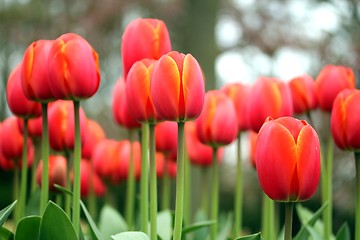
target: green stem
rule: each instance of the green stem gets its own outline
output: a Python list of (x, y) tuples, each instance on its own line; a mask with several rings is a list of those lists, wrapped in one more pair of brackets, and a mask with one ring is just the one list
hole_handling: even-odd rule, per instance
[[(33, 193), (37, 188), (36, 175), (36, 171), (39, 161), (39, 159), (42, 157), (38, 154), (40, 153), (41, 149), (41, 146), (39, 149), (38, 140), (37, 138), (32, 139), (34, 140), (35, 150), (34, 161), (31, 167), (31, 193)], [(39, 150), (40, 148), (40, 151)]]
[(130, 142), (130, 157), (129, 170), (127, 180), (126, 206), (125, 213), (126, 218), (129, 228), (129, 230), (133, 230), (134, 225), (133, 220), (134, 215), (135, 185), (135, 175), (134, 164), (133, 143), (133, 131), (129, 129), (128, 133)]
[(356, 209), (355, 222), (355, 226), (358, 226), (356, 227), (355, 228), (355, 240), (360, 240), (360, 227), (358, 227), (360, 224), (360, 154), (359, 152), (355, 152), (355, 157), (356, 175)]
[(80, 124), (80, 118), (79, 114), (80, 102), (75, 100), (73, 101), (74, 107), (75, 129), (74, 149), (73, 168), (74, 173), (73, 194), (73, 200), (72, 204), (73, 213), (72, 217), (73, 223), (74, 228), (77, 236), (79, 236), (80, 228), (80, 192), (81, 188), (80, 183), (80, 173), (81, 151), (81, 147)]
[(324, 209), (324, 232), (325, 230), (324, 238), (326, 239), (330, 239), (332, 232), (332, 191), (333, 159), (333, 151), (334, 143), (331, 135), (329, 135), (327, 147), (326, 158), (325, 168), (326, 170), (326, 197), (325, 202), (329, 203), (328, 204), (327, 208)]
[(149, 211), (148, 206), (149, 196), (149, 192), (148, 187), (149, 187), (148, 164), (148, 147), (149, 131), (148, 124), (144, 123), (142, 124), (141, 135), (141, 168), (140, 191), (140, 202), (141, 224), (141, 228), (140, 230), (145, 233), (148, 233), (148, 229)]
[(212, 177), (212, 182), (211, 187), (212, 185), (212, 192), (211, 213), (211, 219), (216, 222), (211, 226), (211, 240), (216, 240), (218, 224), (218, 220), (219, 196), (219, 165), (217, 161), (217, 149), (215, 146), (213, 149), (212, 172), (212, 174), (211, 179)]
[(275, 239), (275, 207), (275, 203), (272, 199), (268, 198), (267, 200), (269, 201), (268, 204), (268, 211), (269, 211), (268, 215), (269, 219), (268, 218), (268, 223), (269, 239)]
[[(72, 164), (73, 166), (71, 159), (70, 154), (68, 150), (65, 150), (64, 156), (65, 156), (67, 163), (67, 178), (66, 187), (69, 189), (71, 189), (71, 182), (70, 175)], [(65, 211), (69, 218), (71, 218), (71, 195), (65, 193)]]
[(90, 171), (89, 176), (91, 176), (89, 182), (89, 194), (88, 199), (89, 211), (93, 219), (96, 220), (97, 218), (97, 204), (95, 192), (94, 185), (94, 168), (93, 161), (90, 160)]
[[(14, 184), (13, 189), (13, 194), (14, 200), (17, 200), (19, 197), (19, 172), (18, 163), (16, 162), (14, 171), (14, 175), (13, 184)], [(14, 210), (13, 219), (14, 217), (14, 224), (16, 225), (19, 219), (19, 209), (17, 206)]]
[(174, 227), (173, 240), (181, 240), (182, 228), (183, 213), (184, 195), (184, 127), (185, 123), (183, 122), (178, 122), (178, 139), (177, 166), (176, 187), (176, 191), (175, 214), (175, 220)]
[(185, 163), (184, 170), (184, 177), (185, 175), (184, 184), (185, 184), (184, 189), (184, 225), (186, 226), (190, 224), (191, 218), (191, 207), (190, 202), (191, 204), (190, 198), (191, 194), (191, 168), (187, 153), (186, 155), (185, 153), (185, 160), (184, 158)]
[(267, 198), (268, 198), (266, 194), (264, 193), (261, 194), (263, 195), (262, 202), (262, 215), (261, 219), (262, 221), (261, 225), (262, 227), (261, 231), (262, 233), (263, 239), (267, 239), (269, 238), (268, 229), (267, 218), (268, 220), (268, 210), (267, 212), (268, 206), (268, 202)]
[(242, 169), (241, 148), (241, 135), (240, 132), (238, 136), (237, 147), (237, 166), (236, 183), (235, 196), (234, 217), (235, 215), (234, 224), (234, 232), (235, 236), (241, 235), (242, 223), (242, 212), (243, 192), (243, 176)]
[(27, 162), (28, 142), (28, 119), (25, 118), (24, 121), (23, 140), (23, 146), (22, 159), (21, 178), (20, 192), (19, 201), (19, 217), (20, 219), (25, 216), (26, 193), (27, 189)]
[(155, 131), (155, 124), (150, 123), (149, 125), (150, 145), (149, 143), (150, 155), (150, 224), (151, 222), (150, 229), (150, 240), (156, 240), (157, 238), (157, 186), (156, 165), (156, 152)]
[(56, 193), (55, 196), (55, 201), (58, 206), (62, 207), (62, 203), (63, 205), (62, 200), (62, 194), (58, 193)]
[(168, 160), (169, 159), (165, 158), (164, 169), (165, 169), (162, 181), (162, 210), (166, 210), (170, 209), (170, 177), (168, 171)]
[(275, 221), (274, 214), (274, 201), (269, 198), (265, 193), (263, 193), (262, 210), (262, 234), (264, 239), (275, 239), (274, 222)]
[(292, 227), (293, 213), (293, 209), (294, 203), (292, 202), (287, 202), (289, 203), (285, 203), (285, 229), (284, 240), (291, 240), (292, 238)]
[(48, 123), (47, 108), (48, 104), (46, 103), (42, 103), (42, 157), (43, 167), (42, 174), (41, 195), (40, 210), (40, 214), (41, 216), (46, 207), (48, 201), (49, 195), (49, 173), (48, 175), (49, 167), (49, 140)]
[(201, 207), (203, 210), (207, 218), (209, 216), (208, 212), (209, 208), (209, 201), (208, 182), (209, 178), (208, 173), (209, 172), (207, 167), (201, 167), (201, 189), (202, 187), (201, 194)]

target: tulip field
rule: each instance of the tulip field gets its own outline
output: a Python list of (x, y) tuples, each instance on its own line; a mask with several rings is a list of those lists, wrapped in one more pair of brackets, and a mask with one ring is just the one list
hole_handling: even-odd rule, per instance
[[(346, 66), (327, 64), (314, 79), (307, 74), (296, 76), (287, 83), (274, 77), (261, 76), (251, 85), (240, 83), (229, 83), (218, 89), (205, 90), (206, 77), (198, 60), (190, 53), (182, 53), (173, 48), (168, 29), (164, 21), (150, 18), (138, 18), (129, 23), (122, 34), (121, 45), (122, 74), (112, 90), (112, 119), (127, 135), (122, 139), (107, 138), (101, 122), (88, 118), (81, 104), (98, 92), (101, 79), (100, 67), (101, 61), (96, 50), (80, 34), (66, 33), (53, 40), (40, 39), (29, 44), (23, 54), (22, 59), (8, 77), (6, 92), (7, 104), (13, 115), (0, 122), (0, 172), (12, 172), (12, 203), (0, 211), (0, 240), (76, 240), (220, 240), (293, 239), (360, 240), (360, 91), (355, 88), (355, 76), (352, 69)], [(333, 194), (334, 148), (354, 153), (356, 197), (352, 200), (355, 210), (355, 229), (346, 222), (335, 231), (333, 221)], [(258, 223), (259, 231), (251, 232), (244, 228), (245, 210), (249, 207), (244, 200), (244, 161), (249, 161), (258, 180), (252, 184), (260, 186), (263, 192), (260, 197), (261, 219)], [(226, 156), (225, 152), (232, 142), (236, 149), (236, 177), (230, 180), (234, 186), (234, 204), (229, 215), (225, 215), (219, 207), (224, 198), (220, 193), (220, 167)], [(190, 193), (189, 189), (194, 183), (189, 170), (195, 166), (202, 169), (201, 179), (209, 176), (198, 191)], [(314, 123), (314, 110), (322, 112), (330, 127), (321, 138)], [(317, 193), (321, 196), (321, 206), (314, 212), (302, 205)], [(249, 149), (242, 149), (245, 136), (249, 143)], [(242, 151), (250, 151), (249, 159), (243, 159)], [(199, 199), (198, 209), (194, 210), (193, 199)], [(300, 226), (292, 226), (296, 216)], [(285, 209), (281, 215), (279, 208)]]

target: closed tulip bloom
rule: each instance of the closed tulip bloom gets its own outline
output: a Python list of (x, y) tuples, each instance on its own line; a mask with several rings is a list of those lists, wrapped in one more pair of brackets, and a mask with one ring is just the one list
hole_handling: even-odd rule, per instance
[(105, 185), (100, 178), (95, 172), (91, 172), (91, 167), (90, 164), (92, 163), (84, 159), (82, 159), (80, 168), (81, 174), (81, 197), (85, 198), (88, 197), (90, 190), (90, 185), (91, 181), (93, 181), (94, 187), (93, 185), (94, 192), (97, 197), (101, 197), (105, 195), (106, 191), (106, 187)]
[[(74, 147), (74, 136), (75, 132), (74, 121), (74, 107), (72, 101), (58, 100), (49, 107), (48, 115), (49, 125), (49, 143), (52, 149), (56, 151), (72, 150)], [(83, 141), (85, 134), (87, 130), (87, 122), (86, 117), (84, 112), (80, 107), (80, 122), (81, 130), (80, 134)]]
[(244, 131), (249, 129), (247, 116), (248, 112), (247, 108), (248, 106), (248, 100), (250, 96), (250, 88), (249, 86), (238, 83), (232, 83), (224, 86), (222, 90), (232, 101), (235, 107), (236, 112), (237, 116), (239, 132)]
[(166, 121), (156, 124), (155, 128), (156, 146), (156, 150), (165, 153), (166, 155), (170, 154), (174, 156), (177, 154), (178, 132), (177, 124), (174, 122), (169, 121)]
[(154, 19), (146, 19), (138, 18), (129, 23), (126, 27), (122, 37), (121, 49), (123, 69), (123, 74), (127, 82), (127, 75), (131, 68), (134, 63), (143, 59), (146, 58), (157, 60), (163, 55), (171, 51), (171, 45), (169, 33), (167, 28), (165, 24), (162, 20)]
[(203, 107), (205, 91), (203, 74), (199, 65), (195, 58), (190, 54), (186, 55), (178, 52), (173, 51), (161, 57), (155, 66), (151, 86), (151, 93), (154, 105), (158, 115), (162, 119), (172, 121), (185, 121), (195, 119), (200, 114)]
[(105, 139), (106, 135), (104, 130), (103, 129), (100, 125), (100, 124), (93, 120), (89, 119), (87, 119), (87, 131), (85, 131), (84, 136), (82, 147), (82, 157), (86, 159), (91, 159), (92, 153), (95, 147), (101, 140)]
[(236, 139), (238, 133), (237, 125), (238, 127), (236, 113), (234, 105), (230, 99), (221, 91), (215, 90), (207, 92), (205, 99), (204, 107), (199, 117), (195, 122), (196, 124), (196, 128), (199, 139), (202, 143), (215, 147), (229, 144)]
[[(56, 189), (53, 184), (56, 184), (64, 187), (66, 186), (67, 170), (67, 163), (66, 158), (60, 155), (50, 155), (49, 158), (49, 190), (52, 191), (56, 191)], [(42, 186), (42, 177), (43, 163), (41, 159), (37, 168), (36, 173), (36, 178), (37, 182), (40, 187)]]
[(174, 159), (167, 158), (164, 154), (160, 152), (156, 152), (156, 173), (158, 178), (162, 178), (164, 176), (165, 172), (166, 171), (169, 176), (169, 177), (174, 178), (176, 177), (176, 171), (177, 167), (176, 162)]
[(257, 133), (253, 131), (249, 131), (249, 143), (250, 151), (249, 156), (251, 165), (256, 169), (256, 162), (255, 158), (256, 152), (256, 145), (258, 133)]
[(54, 42), (49, 55), (49, 85), (54, 96), (59, 99), (79, 100), (89, 98), (95, 94), (100, 84), (100, 70), (98, 56), (96, 52), (86, 40), (77, 34), (71, 33), (66, 33), (57, 38)]
[(139, 122), (150, 122), (154, 123), (157, 119), (157, 115), (155, 110), (150, 92), (150, 85), (153, 71), (156, 61), (149, 59), (145, 59), (135, 63), (131, 68), (126, 79), (126, 94), (128, 106), (131, 110), (130, 112), (135, 120)]
[(299, 114), (307, 112), (316, 108), (317, 106), (317, 100), (315, 92), (315, 83), (312, 77), (306, 74), (302, 75), (294, 78), (290, 80), (289, 85), (291, 92), (293, 103), (293, 109), (295, 114)]
[(127, 102), (126, 91), (126, 87), (125, 82), (123, 78), (119, 78), (115, 84), (112, 97), (112, 109), (113, 117), (116, 123), (129, 129), (137, 129), (141, 127), (141, 126), (140, 122), (136, 121), (135, 119), (130, 112), (129, 107), (131, 104)]
[(284, 117), (273, 120), (269, 117), (260, 130), (258, 136), (256, 148), (256, 167), (260, 184), (264, 192), (272, 199), (278, 201), (301, 201), (309, 199), (315, 192), (317, 188), (320, 176), (320, 143), (316, 131), (305, 121), (301, 121), (291, 117)]
[[(35, 138), (40, 138), (42, 135), (42, 117), (36, 117), (38, 118), (33, 118), (28, 120), (28, 133), (30, 137)], [(18, 118), (18, 124), (21, 134), (23, 134), (24, 128), (24, 121), (22, 118)]]
[(348, 89), (340, 92), (337, 96), (334, 101), (332, 110), (331, 115), (331, 123), (330, 123), (332, 135), (337, 146), (341, 149), (346, 150), (350, 150), (355, 151), (360, 149), (360, 128), (359, 130), (360, 118), (359, 114), (360, 106), (360, 90), (354, 89)]
[(25, 95), (28, 98), (35, 101), (44, 102), (52, 101), (56, 98), (52, 93), (50, 87), (50, 82), (48, 72), (49, 61), (48, 61), (50, 49), (51, 49), (53, 42), (52, 40), (39, 40), (32, 43), (26, 50), (22, 61), (21, 72), (22, 87)]
[(344, 66), (326, 65), (320, 72), (316, 79), (315, 84), (315, 89), (318, 101), (319, 106), (322, 110), (330, 112), (332, 108), (333, 103), (338, 93), (345, 89), (355, 89), (355, 77), (352, 69)]
[(275, 78), (261, 77), (255, 83), (252, 87), (250, 96), (248, 104), (248, 121), (250, 129), (258, 133), (266, 118), (270, 116), (273, 118), (278, 118), (284, 116), (291, 116), (293, 112), (293, 106), (291, 94), (290, 90), (288, 85)]
[(6, 94), (8, 105), (10, 109), (13, 114), (19, 117), (26, 118), (30, 118), (37, 117), (41, 115), (41, 104), (30, 100), (26, 97), (22, 88), (21, 75), (21, 65), (18, 65), (11, 73), (8, 79), (7, 83)]

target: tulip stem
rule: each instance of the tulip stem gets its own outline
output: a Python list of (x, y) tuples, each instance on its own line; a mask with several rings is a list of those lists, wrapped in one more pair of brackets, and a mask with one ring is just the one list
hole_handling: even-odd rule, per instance
[(129, 230), (133, 230), (134, 225), (133, 220), (134, 215), (135, 185), (135, 175), (134, 164), (133, 143), (134, 139), (133, 138), (133, 131), (129, 129), (128, 133), (130, 142), (130, 157), (129, 170), (127, 178), (127, 184), (126, 203), (126, 207), (125, 212), (126, 220), (128, 224), (129, 228)]
[(275, 235), (274, 230), (275, 226), (274, 225), (274, 201), (269, 198), (265, 193), (263, 193), (262, 210), (262, 234), (264, 239), (274, 239)]
[(191, 217), (191, 207), (190, 203), (191, 203), (190, 199), (191, 185), (191, 167), (188, 156), (189, 155), (185, 154), (184, 159), (185, 163), (184, 168), (184, 177), (185, 175), (184, 184), (184, 224), (185, 226), (190, 225)]
[(242, 169), (241, 148), (241, 135), (239, 132), (238, 136), (237, 145), (237, 167), (236, 182), (235, 197), (234, 216), (235, 214), (234, 225), (234, 232), (235, 236), (241, 235), (242, 221), (242, 212), (243, 192), (243, 176)]
[(148, 162), (148, 147), (149, 131), (148, 124), (146, 123), (142, 123), (141, 136), (141, 168), (140, 191), (140, 202), (141, 224), (141, 231), (145, 233), (148, 233), (148, 227), (149, 211), (148, 207), (149, 195), (148, 185), (149, 185)]
[(24, 121), (23, 140), (23, 148), (22, 157), (21, 176), (20, 194), (19, 199), (19, 217), (20, 219), (25, 216), (26, 193), (27, 189), (27, 166), (28, 158), (27, 160), (28, 146), (28, 119), (25, 118)]
[(333, 173), (332, 175), (333, 167), (333, 151), (334, 143), (331, 135), (329, 135), (327, 146), (326, 159), (326, 161), (322, 163), (326, 166), (322, 169), (326, 171), (325, 178), (326, 176), (325, 195), (325, 201), (322, 202), (327, 202), (328, 204), (327, 208), (324, 209), (324, 215), (323, 213), (324, 221), (324, 232), (325, 230), (324, 237), (326, 239), (330, 239), (332, 232), (332, 179)]
[(73, 213), (72, 218), (75, 231), (77, 236), (79, 237), (80, 225), (80, 192), (81, 188), (80, 183), (80, 173), (81, 151), (81, 147), (80, 124), (80, 118), (79, 114), (80, 102), (75, 100), (73, 101), (74, 107), (75, 129), (74, 149), (73, 168), (74, 173), (73, 194), (73, 201), (72, 205)]
[(292, 238), (292, 226), (293, 214), (293, 210), (294, 202), (287, 202), (289, 203), (285, 203), (285, 231), (284, 240), (291, 240)]
[[(355, 222), (355, 226), (359, 226), (360, 222), (360, 152), (355, 152), (355, 156), (356, 174), (356, 209)], [(360, 229), (359, 227), (355, 227), (355, 240), (360, 240)]]
[(175, 220), (174, 227), (173, 240), (181, 240), (182, 228), (183, 213), (184, 195), (184, 128), (185, 122), (178, 122), (178, 139), (177, 162), (177, 167), (176, 186), (176, 190), (175, 213)]
[(157, 238), (157, 185), (156, 164), (156, 152), (155, 131), (155, 124), (151, 123), (150, 122), (149, 127), (150, 145), (149, 143), (150, 151), (150, 221), (151, 225), (150, 230), (150, 240), (156, 240)]
[(90, 178), (88, 183), (89, 191), (88, 201), (89, 209), (90, 214), (95, 221), (97, 218), (97, 204), (95, 190), (95, 180), (94, 174), (95, 176), (95, 171), (93, 161), (90, 160), (89, 163), (90, 166), (89, 173)]
[(164, 173), (162, 181), (162, 210), (166, 210), (170, 209), (170, 180), (169, 171), (168, 173), (169, 166), (167, 157), (165, 157), (164, 166)]
[[(17, 200), (19, 197), (19, 171), (18, 164), (16, 161), (15, 165), (13, 183), (13, 194), (14, 200)], [(15, 225), (16, 225), (19, 219), (19, 209), (17, 206), (14, 210), (13, 215), (14, 220), (13, 220)]]
[[(67, 173), (66, 171), (67, 177), (66, 175), (67, 179), (66, 185), (68, 189), (71, 189), (71, 183), (70, 174), (71, 170), (72, 162), (69, 151), (67, 150), (65, 150), (64, 155), (66, 159), (67, 163)], [(71, 198), (72, 198), (70, 194), (65, 193), (65, 211), (69, 218), (71, 218)]]
[(49, 142), (48, 121), (48, 117), (47, 110), (48, 104), (46, 103), (42, 103), (42, 156), (43, 168), (42, 173), (41, 192), (40, 213), (41, 216), (46, 207), (48, 199), (49, 193), (49, 173), (48, 175), (49, 169)]
[(219, 196), (219, 165), (217, 161), (217, 149), (215, 146), (213, 149), (212, 171), (212, 177), (211, 175), (212, 181), (212, 185), (211, 183), (212, 188), (212, 192), (211, 213), (211, 220), (215, 221), (215, 222), (211, 227), (211, 240), (216, 240), (218, 224), (218, 220)]
[(208, 172), (209, 172), (207, 167), (201, 167), (201, 189), (202, 187), (201, 196), (201, 206), (207, 218), (209, 216), (208, 212), (209, 206), (209, 202), (208, 183), (209, 175), (208, 177)]
[(36, 171), (39, 161), (39, 154), (40, 154), (38, 146), (38, 139), (36, 138), (34, 138), (35, 152), (34, 161), (31, 167), (31, 193), (35, 193), (34, 192), (37, 188), (36, 175)]

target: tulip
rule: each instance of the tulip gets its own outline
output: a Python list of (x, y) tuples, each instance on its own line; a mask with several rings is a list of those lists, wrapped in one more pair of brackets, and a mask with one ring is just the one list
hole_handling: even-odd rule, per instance
[(335, 98), (339, 92), (345, 89), (351, 89), (355, 88), (355, 77), (352, 69), (344, 66), (327, 65), (321, 70), (316, 79), (315, 84), (315, 90), (318, 102), (320, 108), (325, 111), (330, 112)]
[[(28, 122), (28, 134), (33, 138), (40, 138), (42, 135), (42, 118), (40, 117), (36, 117), (38, 118), (29, 119)], [(18, 118), (18, 125), (21, 133), (24, 134), (24, 120), (20, 118)]]
[(265, 194), (275, 201), (281, 201), (286, 203), (285, 239), (291, 239), (291, 229), (293, 202), (308, 200), (316, 191), (320, 177), (320, 146), (319, 139), (315, 130), (305, 121), (301, 121), (291, 117), (284, 117), (273, 120), (270, 116), (260, 130), (258, 136), (256, 150), (256, 166), (260, 184)]
[(253, 131), (249, 131), (249, 137), (248, 135), (249, 140), (250, 150), (250, 157), (249, 155), (250, 161), (252, 166), (256, 169), (256, 162), (255, 158), (256, 150), (256, 145), (258, 133), (257, 133)]
[(105, 195), (106, 191), (106, 187), (97, 174), (91, 170), (91, 162), (88, 161), (82, 158), (81, 163), (81, 196), (86, 199), (89, 195), (90, 189), (90, 183), (89, 179), (93, 181), (93, 185), (94, 191), (97, 197), (101, 197)]
[[(66, 186), (67, 170), (67, 159), (64, 157), (60, 155), (52, 155), (50, 156), (49, 157), (49, 190), (53, 192), (55, 191), (56, 193), (56, 189), (54, 185), (55, 184), (65, 187)], [(41, 159), (37, 168), (36, 175), (37, 182), (40, 187), (42, 186), (42, 179), (41, 179), (43, 168), (43, 163)]]
[(155, 127), (156, 145), (156, 150), (162, 152), (166, 155), (176, 156), (177, 148), (177, 138), (178, 132), (177, 125), (175, 122), (167, 121), (166, 121), (158, 123)]
[(105, 139), (106, 135), (104, 130), (100, 125), (100, 124), (93, 120), (89, 119), (88, 118), (86, 126), (87, 125), (86, 130), (87, 128), (87, 130), (84, 135), (82, 147), (82, 157), (87, 159), (91, 159), (92, 154), (95, 147), (101, 140)]
[(284, 116), (291, 116), (293, 112), (293, 106), (291, 94), (290, 90), (288, 85), (275, 78), (261, 77), (256, 81), (251, 90), (251, 93), (248, 104), (248, 122), (251, 130), (258, 132), (263, 124), (266, 118), (269, 116), (276, 118)]
[(161, 119), (178, 122), (178, 137), (177, 170), (177, 178), (176, 183), (177, 189), (176, 198), (174, 231), (173, 235), (175, 240), (180, 240), (181, 236), (183, 215), (184, 185), (184, 122), (196, 118), (200, 114), (203, 107), (205, 91), (204, 84), (204, 76), (198, 63), (192, 55), (188, 54), (187, 55), (174, 51), (162, 56), (158, 61), (154, 69), (151, 84), (151, 93), (156, 112)]
[(315, 92), (315, 83), (312, 77), (306, 74), (304, 74), (291, 79), (289, 83), (289, 85), (292, 97), (293, 103), (293, 109), (295, 114), (300, 114), (315, 109), (317, 106), (317, 100)]
[(134, 63), (143, 59), (148, 58), (156, 60), (160, 58), (164, 54), (168, 53), (171, 49), (171, 45), (170, 38), (167, 28), (165, 24), (162, 20), (154, 19), (144, 19), (138, 18), (129, 23), (125, 29), (122, 38), (121, 48), (123, 69), (123, 74), (127, 82), (127, 75), (131, 68)]

